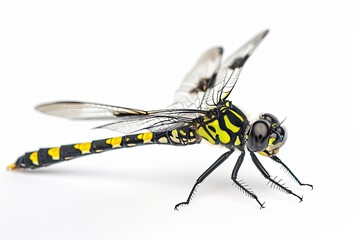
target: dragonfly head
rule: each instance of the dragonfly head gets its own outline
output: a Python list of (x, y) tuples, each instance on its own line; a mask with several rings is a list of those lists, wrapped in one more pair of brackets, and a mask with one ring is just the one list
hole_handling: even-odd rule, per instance
[(286, 129), (281, 125), (283, 122), (280, 123), (278, 119), (274, 115), (267, 113), (260, 115), (259, 119), (252, 123), (251, 127), (248, 133), (247, 147), (254, 152), (258, 152), (263, 155), (268, 156), (277, 154), (281, 146), (285, 143), (287, 136)]

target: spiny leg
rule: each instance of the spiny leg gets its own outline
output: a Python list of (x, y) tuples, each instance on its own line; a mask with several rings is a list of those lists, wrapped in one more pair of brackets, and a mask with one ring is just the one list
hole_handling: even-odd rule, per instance
[[(281, 164), (290, 175), (299, 185), (304, 186), (308, 186), (312, 188), (310, 189), (313, 189), (313, 185), (311, 184), (306, 184), (301, 182), (294, 174), (277, 156), (273, 155), (274, 156), (270, 156), (271, 159), (280, 164)], [(270, 155), (266, 150), (265, 153), (269, 154)]]
[(191, 200), (195, 190), (202, 181), (208, 176), (219, 166), (234, 152), (234, 149), (230, 149), (230, 150), (219, 157), (203, 174), (199, 177), (191, 190), (189, 195), (186, 201), (185, 202), (181, 202), (175, 205), (175, 210), (178, 210), (178, 207), (182, 205), (188, 205)]
[(283, 185), (271, 178), (269, 174), (260, 162), (254, 153), (254, 152), (249, 149), (248, 149), (250, 153), (252, 159), (255, 165), (264, 177), (270, 181), (270, 182), (281, 190), (289, 194), (291, 194), (299, 198), (300, 202), (301, 202), (303, 198), (294, 193), (289, 189)]
[(260, 208), (264, 208), (265, 201), (264, 203), (262, 203), (259, 201), (257, 196), (249, 189), (248, 189), (240, 183), (237, 179), (238, 172), (241, 166), (245, 156), (245, 150), (241, 150), (241, 155), (239, 156), (235, 165), (232, 172), (231, 178), (236, 185), (242, 190), (250, 197), (256, 200), (260, 206)]

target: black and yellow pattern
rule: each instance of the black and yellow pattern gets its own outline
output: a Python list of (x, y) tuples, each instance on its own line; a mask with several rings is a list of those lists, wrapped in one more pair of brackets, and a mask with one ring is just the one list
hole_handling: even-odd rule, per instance
[(18, 158), (16, 163), (9, 165), (7, 169), (15, 169), (19, 168), (23, 169), (28, 168), (32, 169), (42, 167), (61, 162), (70, 160), (79, 157), (95, 153), (99, 153), (110, 150), (139, 146), (149, 144), (187, 145), (199, 143), (201, 139), (197, 136), (195, 131), (190, 128), (180, 128), (182, 129), (177, 129), (160, 133), (147, 132), (143, 133), (124, 136), (86, 142), (61, 146), (52, 148), (43, 148), (36, 151), (30, 152)]
[(198, 124), (197, 129), (197, 134), (213, 144), (221, 144), (229, 148), (233, 147), (239, 148), (243, 148), (245, 143), (246, 143), (245, 139), (246, 131), (250, 128), (249, 122), (243, 112), (236, 107), (232, 105), (230, 101), (226, 101), (224, 106), (218, 109), (208, 116), (204, 118), (202, 122)]
[(244, 113), (227, 99), (234, 87), (245, 63), (269, 31), (265, 30), (254, 37), (221, 64), (221, 59), (223, 51), (221, 47), (212, 48), (203, 54), (194, 67), (186, 76), (176, 93), (174, 103), (166, 109), (147, 111), (131, 108), (88, 102), (58, 102), (43, 104), (35, 108), (39, 111), (51, 115), (72, 119), (114, 119), (118, 121), (97, 127), (121, 132), (125, 135), (116, 137), (49, 148), (42, 148), (37, 151), (29, 152), (22, 156), (14, 163), (8, 166), (8, 170), (19, 169), (34, 169), (92, 154), (105, 152), (111, 150), (153, 144), (161, 144), (179, 146), (184, 146), (199, 143), (203, 138), (212, 144), (223, 146), (227, 151), (216, 160), (196, 181), (186, 201), (180, 203), (175, 206), (175, 210), (181, 205), (189, 204), (194, 192), (198, 185), (229, 157), (237, 149), (240, 153), (232, 172), (231, 177), (232, 181), (250, 197), (254, 199), (262, 208), (264, 204), (259, 201), (256, 195), (241, 182), (236, 179), (245, 156), (245, 149), (249, 152), (253, 163), (260, 172), (271, 184), (284, 192), (295, 196), (302, 201), (302, 197), (294, 193), (286, 187), (273, 179), (260, 162), (254, 153), (258, 153), (269, 158), (282, 165), (298, 184), (312, 187), (312, 185), (301, 183), (286, 165), (276, 156), (280, 148), (286, 140), (287, 135), (285, 129), (275, 116), (267, 113), (262, 115), (251, 124)]

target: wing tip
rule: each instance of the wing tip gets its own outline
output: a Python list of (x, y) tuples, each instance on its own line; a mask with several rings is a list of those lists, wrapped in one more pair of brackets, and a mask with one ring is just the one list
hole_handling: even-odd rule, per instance
[(269, 34), (270, 30), (271, 29), (265, 29), (262, 33), (262, 38), (264, 38)]
[(270, 31), (270, 29), (265, 29), (259, 33), (255, 36), (255, 39), (259, 39), (257, 40), (259, 44), (269, 33)]
[(43, 108), (44, 104), (39, 104), (35, 106), (34, 109), (38, 111), (41, 111)]
[(37, 105), (33, 108), (37, 111), (43, 113), (47, 113), (47, 110), (46, 112), (47, 106), (50, 104), (41, 104)]
[(265, 37), (270, 31), (270, 29), (265, 29), (262, 31), (262, 35)]
[(69, 119), (76, 118), (78, 118), (73, 116), (72, 115), (59, 112), (60, 111), (65, 107), (61, 105), (63, 104), (67, 104), (65, 105), (71, 104), (75, 105), (80, 103), (81, 105), (81, 102), (70, 101), (68, 102), (63, 101), (59, 101), (57, 102), (53, 102), (43, 103), (35, 106), (34, 109), (39, 112), (45, 114), (53, 116), (69, 118)]

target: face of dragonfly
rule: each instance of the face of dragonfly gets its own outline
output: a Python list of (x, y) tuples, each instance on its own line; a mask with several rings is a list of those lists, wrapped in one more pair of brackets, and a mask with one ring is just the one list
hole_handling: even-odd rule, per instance
[(252, 124), (250, 129), (248, 135), (247, 147), (254, 152), (258, 152), (262, 154), (267, 156), (269, 155), (273, 155), (277, 154), (281, 146), (285, 143), (287, 135), (285, 128), (283, 128), (277, 118), (271, 114), (267, 113), (260, 115), (259, 120), (257, 120)]

